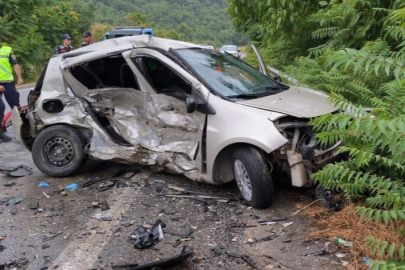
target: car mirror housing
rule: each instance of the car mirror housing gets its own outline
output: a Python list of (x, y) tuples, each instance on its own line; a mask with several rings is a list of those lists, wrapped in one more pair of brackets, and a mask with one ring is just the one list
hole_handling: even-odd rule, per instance
[(187, 112), (187, 113), (191, 113), (195, 112), (197, 107), (197, 103), (195, 99), (190, 95), (189, 95), (186, 100)]
[(211, 107), (201, 93), (194, 87), (192, 87), (192, 89), (191, 94), (187, 97), (186, 101), (187, 113), (192, 113), (196, 111), (206, 114), (216, 115), (214, 114), (216, 114), (215, 110)]
[(282, 80), (281, 76), (277, 75), (273, 77), (273, 80), (277, 82), (282, 82)]

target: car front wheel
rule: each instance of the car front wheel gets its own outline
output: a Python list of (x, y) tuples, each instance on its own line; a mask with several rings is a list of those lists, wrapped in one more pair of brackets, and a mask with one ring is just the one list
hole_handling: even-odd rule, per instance
[(79, 170), (86, 161), (86, 155), (85, 150), (86, 142), (80, 132), (73, 128), (68, 126), (56, 125), (45, 129), (34, 140), (32, 151), (32, 156), (35, 164), (42, 173), (54, 177), (64, 177), (72, 175)]
[(238, 148), (234, 151), (232, 159), (233, 161), (233, 169), (236, 182), (239, 189), (243, 197), (252, 207), (260, 209), (269, 207), (273, 200), (274, 190), (270, 172), (265, 159), (261, 153), (257, 149), (247, 146)]

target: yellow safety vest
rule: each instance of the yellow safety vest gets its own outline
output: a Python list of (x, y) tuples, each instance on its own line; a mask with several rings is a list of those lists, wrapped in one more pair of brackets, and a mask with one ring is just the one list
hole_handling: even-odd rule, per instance
[(8, 46), (2, 46), (0, 49), (0, 82), (5, 83), (13, 82), (14, 81), (11, 64), (10, 65), (9, 58), (12, 51), (12, 48)]

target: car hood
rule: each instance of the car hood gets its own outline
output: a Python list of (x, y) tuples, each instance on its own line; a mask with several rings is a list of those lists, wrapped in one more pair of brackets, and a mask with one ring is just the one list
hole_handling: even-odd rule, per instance
[(244, 105), (267, 110), (282, 113), (301, 118), (308, 118), (320, 116), (338, 110), (338, 107), (333, 105), (329, 100), (327, 95), (317, 91), (300, 87), (290, 86), (289, 89), (281, 93), (256, 99), (242, 101), (236, 102), (243, 105)]

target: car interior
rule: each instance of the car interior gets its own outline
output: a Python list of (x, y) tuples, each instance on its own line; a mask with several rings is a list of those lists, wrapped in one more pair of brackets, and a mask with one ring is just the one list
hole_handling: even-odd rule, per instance
[(147, 81), (154, 89), (157, 93), (166, 95), (171, 96), (180, 100), (186, 100), (187, 96), (191, 93), (191, 83), (187, 81), (179, 75), (169, 67), (159, 60), (155, 58), (147, 56), (139, 56), (134, 59), (135, 64), (142, 73)]
[(121, 55), (117, 55), (104, 58), (97, 59), (89, 62), (83, 63), (70, 69), (73, 76), (80, 82), (89, 89), (95, 89), (113, 87), (132, 88), (138, 90), (140, 89), (135, 75), (125, 60)]

